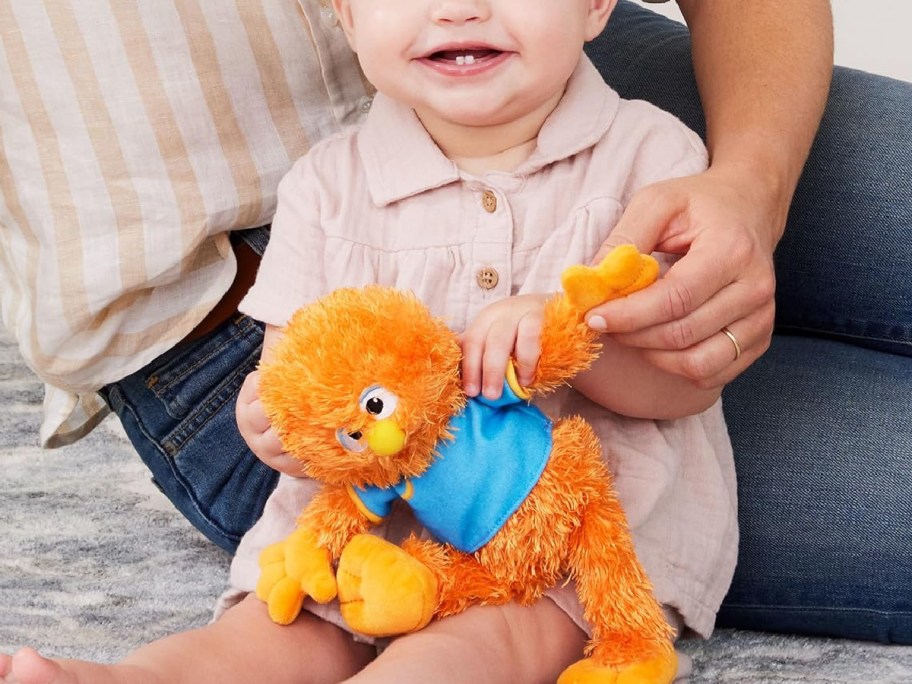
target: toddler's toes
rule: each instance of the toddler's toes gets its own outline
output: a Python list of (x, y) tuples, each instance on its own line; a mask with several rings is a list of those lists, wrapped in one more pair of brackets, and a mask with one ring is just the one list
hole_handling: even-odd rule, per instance
[[(64, 672), (60, 666), (55, 662), (42, 656), (32, 648), (21, 648), (9, 661), (9, 666), (4, 681), (8, 684), (76, 684), (76, 680), (70, 675)], [(0, 669), (4, 665), (0, 663)]]
[(2, 681), (6, 682), (6, 677), (9, 673), (11, 668), (12, 660), (11, 656), (4, 654), (0, 654), (0, 678), (3, 678)]

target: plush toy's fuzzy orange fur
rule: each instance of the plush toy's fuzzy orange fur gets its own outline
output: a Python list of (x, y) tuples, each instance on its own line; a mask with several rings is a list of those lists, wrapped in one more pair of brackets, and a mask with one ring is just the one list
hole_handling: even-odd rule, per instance
[[(423, 627), (431, 618), (456, 614), (476, 603), (533, 602), (568, 573), (574, 580), (593, 634), (586, 656), (563, 673), (560, 682), (670, 682), (677, 670), (670, 631), (634, 551), (626, 520), (612, 487), (597, 437), (581, 418), (563, 419), (554, 425), (552, 450), (544, 472), (530, 494), (489, 542), (471, 555), (446, 544), (409, 538), (401, 548), (365, 533), (372, 524), (369, 514), (348, 491), (351, 486), (390, 485), (422, 473), (434, 457), (436, 443), (450, 438), (448, 421), (466, 405), (459, 374), (460, 351), (456, 336), (409, 294), (378, 286), (339, 290), (297, 312), (262, 372), (260, 391), (263, 404), (287, 451), (302, 461), (306, 474), (324, 485), (300, 517), (297, 529), (289, 538), (263, 551), (257, 596), (267, 602), (272, 619), (283, 624), (294, 620), (306, 595), (325, 603), (338, 595), (345, 620), (356, 630), (375, 635), (398, 634)], [(582, 292), (587, 307), (592, 305), (592, 291), (601, 292), (600, 301), (644, 287), (656, 278), (653, 261), (626, 246), (609, 256), (600, 269), (574, 269), (564, 281), (569, 297), (555, 296), (546, 308), (541, 357), (530, 393), (539, 395), (560, 385), (590, 364), (599, 348), (572, 296)], [(394, 412), (380, 420), (364, 408), (363, 390), (380, 385), (396, 399)]]

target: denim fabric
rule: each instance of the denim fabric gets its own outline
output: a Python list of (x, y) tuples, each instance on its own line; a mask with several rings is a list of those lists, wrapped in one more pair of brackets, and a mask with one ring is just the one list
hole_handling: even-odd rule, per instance
[(270, 227), (269, 225), (259, 227), (233, 233), (232, 239), (242, 241), (260, 256), (262, 256), (268, 243)]
[(263, 326), (246, 316), (236, 315), (207, 336), (169, 351), (138, 372), (104, 388), (101, 394), (120, 419), (128, 435), (159, 487), (189, 521), (211, 540), (232, 553), (245, 531), (258, 519), (267, 498), (277, 482), (278, 474), (258, 460), (247, 447), (237, 428), (234, 411), (238, 392), (245, 376), (255, 368), (262, 348)]
[[(719, 618), (719, 625), (912, 643), (912, 489), (912, 360), (912, 276), (912, 116), (912, 84), (837, 67), (824, 119), (794, 199), (785, 236), (777, 251), (777, 331), (770, 351), (724, 391), (724, 406), (734, 446), (739, 483), (741, 539), (738, 571)], [(674, 113), (703, 136), (705, 127), (691, 64), (689, 36), (684, 26), (624, 0), (620, 2), (604, 33), (586, 49), (607, 80), (625, 97), (645, 99)]]
[[(912, 112), (912, 84), (845, 68), (836, 68), (828, 104), (819, 132), (794, 197), (785, 235), (776, 252), (777, 290), (777, 330), (833, 338), (912, 357), (912, 279), (908, 275), (912, 257)], [(620, 1), (603, 34), (587, 46), (587, 52), (606, 79), (623, 97), (647, 100), (677, 115), (689, 126), (705, 137), (705, 125), (691, 63), (689, 34), (685, 26), (626, 0)]]
[(719, 625), (817, 633), (872, 640), (909, 642), (912, 635), (912, 414), (912, 362), (905, 356), (875, 352), (839, 342), (795, 336), (776, 336), (769, 352), (725, 389), (724, 404), (736, 454), (742, 540), (736, 576), (719, 619)]
[(836, 68), (825, 115), (791, 208), (787, 230), (776, 252), (777, 290), (777, 324), (780, 331), (823, 335), (890, 352), (912, 356), (912, 152), (912, 84), (844, 68)]

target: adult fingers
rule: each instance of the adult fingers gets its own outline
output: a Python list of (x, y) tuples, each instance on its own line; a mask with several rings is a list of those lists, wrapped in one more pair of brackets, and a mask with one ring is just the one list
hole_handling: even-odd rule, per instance
[(743, 264), (730, 258), (726, 259), (717, 248), (707, 249), (700, 243), (695, 242), (690, 251), (672, 266), (665, 275), (649, 287), (627, 296), (607, 302), (591, 309), (586, 315), (591, 327), (601, 332), (628, 333), (686, 317), (735, 280)]
[(633, 197), (617, 223), (591, 262), (597, 264), (614, 248), (623, 244), (634, 244), (642, 252), (648, 253), (653, 251), (660, 235), (667, 230), (668, 226), (687, 210), (686, 194), (668, 190), (667, 184), (659, 184), (641, 189)]
[(767, 314), (757, 319), (764, 327), (752, 332), (756, 339), (744, 340), (746, 349), (771, 332), (773, 324), (773, 284), (763, 288), (757, 285), (759, 279), (736, 281), (724, 287), (703, 304), (682, 317), (628, 333), (614, 334), (615, 341), (628, 346), (671, 351), (687, 349), (717, 333), (721, 328), (761, 310)]
[(774, 305), (770, 303), (745, 316), (720, 327), (718, 331), (693, 345), (682, 350), (664, 350), (648, 349), (643, 352), (653, 365), (662, 370), (688, 378), (696, 385), (705, 389), (719, 387), (734, 379), (768, 349), (771, 339), (771, 322), (774, 315)]

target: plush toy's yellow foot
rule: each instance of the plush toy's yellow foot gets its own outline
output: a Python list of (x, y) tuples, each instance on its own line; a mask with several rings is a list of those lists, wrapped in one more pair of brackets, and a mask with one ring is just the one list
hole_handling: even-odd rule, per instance
[(367, 635), (382, 636), (401, 634), (417, 630), (425, 626), (433, 616), (437, 603), (437, 581), (431, 571), (422, 563), (398, 547), (378, 537), (362, 534), (354, 537), (342, 552), (337, 573), (338, 590), (342, 616), (352, 629)]
[(677, 657), (673, 650), (645, 661), (638, 662), (622, 668), (600, 665), (590, 658), (578, 661), (566, 669), (559, 677), (558, 684), (670, 684), (675, 678), (677, 671)]
[(286, 625), (294, 621), (300, 612), (304, 599), (309, 596), (319, 603), (325, 603), (336, 597), (336, 583), (328, 551), (318, 545), (316, 536), (308, 530), (299, 528), (283, 541), (272, 545), (263, 550), (259, 559), (261, 573), (256, 588), (256, 596), (267, 603), (269, 616), (276, 623)]
[(577, 310), (584, 312), (604, 302), (630, 294), (651, 284), (657, 279), (659, 272), (658, 262), (651, 255), (641, 254), (634, 245), (622, 245), (615, 248), (596, 266), (575, 265), (565, 269), (562, 275), (562, 285), (569, 303)]

